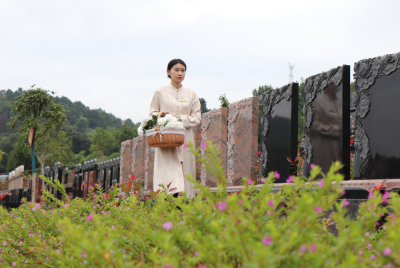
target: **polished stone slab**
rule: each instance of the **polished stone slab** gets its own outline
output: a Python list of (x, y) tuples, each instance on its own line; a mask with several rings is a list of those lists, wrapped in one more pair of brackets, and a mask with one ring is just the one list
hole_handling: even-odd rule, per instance
[(258, 126), (258, 118), (259, 102), (257, 97), (252, 97), (231, 104), (229, 105), (228, 132), (228, 149), (227, 172), (228, 185), (236, 186), (242, 184), (242, 178), (252, 179), (252, 180), (256, 179), (257, 175), (256, 167), (257, 163)]
[(354, 166), (354, 177), (361, 179), (373, 179), (396, 178), (400, 178), (400, 144), (399, 140), (400, 126), (400, 53), (396, 53), (374, 58), (366, 59), (359, 61), (354, 64), (354, 75), (356, 92), (352, 94), (352, 103), (354, 103), (355, 109), (354, 113), (355, 119)]
[[(202, 114), (201, 134), (201, 138), (202, 142), (210, 141), (216, 146), (215, 149), (220, 151), (221, 160), (220, 164), (223, 169), (226, 170), (226, 159), (227, 137), (227, 108), (221, 108)], [(201, 169), (201, 181), (203, 185), (211, 187), (216, 187), (218, 182), (216, 178), (203, 166)], [(202, 157), (206, 156), (205, 149), (201, 148)]]
[(262, 127), (261, 134), (262, 149), (261, 160), (262, 158), (260, 177), (267, 177), (269, 172), (278, 172), (281, 177), (275, 181), (278, 183), (285, 182), (289, 176), (294, 174), (295, 170), (287, 160), (289, 156), (293, 161), (297, 156), (298, 124), (298, 83), (292, 83), (279, 88), (265, 92), (262, 97), (262, 112), (261, 123)]
[(350, 66), (343, 65), (321, 73), (311, 76), (306, 79), (304, 88), (305, 104), (303, 108), (303, 112), (305, 120), (304, 125), (304, 150), (303, 175), (308, 177), (311, 163), (321, 167), (323, 173), (327, 173), (333, 162), (338, 161), (344, 164), (342, 171), (346, 179), (350, 179)]

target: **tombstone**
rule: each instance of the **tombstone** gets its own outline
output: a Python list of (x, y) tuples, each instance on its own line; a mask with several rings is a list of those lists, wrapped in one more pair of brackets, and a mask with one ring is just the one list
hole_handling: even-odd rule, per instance
[(105, 191), (106, 193), (109, 192), (110, 188), (112, 184), (112, 180), (111, 167), (111, 161), (109, 160), (107, 160), (105, 164), (105, 170), (106, 168), (105, 175), (105, 181), (106, 179), (105, 186), (106, 184)]
[(112, 164), (113, 168), (112, 169), (112, 184), (119, 184), (119, 178), (120, 174), (119, 170), (120, 164), (120, 159), (119, 157), (117, 158), (112, 159)]
[(258, 114), (259, 106), (257, 97), (251, 97), (229, 105), (228, 130), (228, 149), (227, 172), (228, 186), (238, 186), (242, 184), (242, 178), (245, 178), (255, 180), (257, 176), (256, 166), (257, 162), (258, 127)]
[(143, 136), (140, 136), (133, 139), (132, 148), (132, 173), (130, 173), (135, 175), (135, 179), (141, 178), (144, 179), (145, 173), (145, 151), (146, 143)]
[(262, 128), (261, 132), (262, 146), (262, 156), (261, 169), (260, 173), (261, 177), (267, 177), (269, 172), (275, 171), (280, 174), (280, 178), (275, 181), (277, 183), (283, 183), (295, 171), (287, 160), (287, 156), (295, 160), (297, 153), (298, 125), (298, 83), (292, 83), (279, 88), (265, 92), (262, 97), (262, 116), (261, 120)]
[(154, 167), (155, 147), (149, 147), (146, 141), (145, 150), (145, 168), (144, 185), (144, 189), (145, 191), (149, 191), (153, 190), (153, 183)]
[(400, 107), (399, 103), (400, 99), (400, 53), (362, 60), (354, 64), (354, 73), (356, 93), (352, 94), (352, 105), (354, 108), (354, 133), (355, 131), (353, 173), (355, 179), (373, 179), (400, 178), (400, 170), (398, 167), (400, 163), (400, 144), (397, 140), (400, 132)]
[(333, 162), (340, 161), (344, 166), (341, 171), (345, 178), (349, 180), (350, 170), (350, 67), (347, 65), (343, 65), (310, 77), (305, 80), (304, 94), (305, 98), (305, 104), (303, 108), (304, 120), (304, 150), (303, 175), (308, 177), (311, 163), (321, 167), (323, 173), (327, 173)]
[(133, 140), (128, 140), (121, 143), (120, 170), (121, 168), (120, 177), (120, 183), (123, 184), (129, 182), (130, 180), (129, 176), (132, 174), (132, 152)]
[[(200, 124), (195, 127), (195, 149), (200, 148), (201, 144), (201, 130), (202, 124)], [(201, 162), (197, 162), (196, 160), (196, 180), (199, 182), (201, 182)]]
[[(226, 158), (227, 136), (227, 108), (220, 108), (215, 110), (202, 114), (201, 138), (202, 142), (210, 141), (216, 146), (216, 150), (220, 150), (221, 160), (221, 164), (222, 168), (226, 171)], [(212, 187), (216, 187), (218, 183), (217, 179), (203, 166), (201, 169), (201, 183), (206, 186)], [(201, 154), (203, 158), (205, 154), (205, 149), (201, 149)]]

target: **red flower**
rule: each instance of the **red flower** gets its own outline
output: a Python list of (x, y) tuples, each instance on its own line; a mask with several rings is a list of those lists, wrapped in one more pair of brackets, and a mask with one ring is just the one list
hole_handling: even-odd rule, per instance
[(354, 139), (350, 139), (350, 145), (354, 143)]
[(256, 154), (259, 155), (261, 154), (261, 151), (260, 151)]
[(135, 175), (133, 174), (131, 175), (130, 176), (130, 180), (133, 181), (135, 180)]
[(260, 167), (260, 164), (257, 164), (257, 167)]

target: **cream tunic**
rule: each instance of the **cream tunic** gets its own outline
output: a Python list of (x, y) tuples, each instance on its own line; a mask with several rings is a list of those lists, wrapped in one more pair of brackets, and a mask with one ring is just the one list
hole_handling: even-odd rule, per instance
[[(174, 192), (180, 192), (185, 191), (188, 197), (194, 197), (195, 193), (194, 184), (190, 183), (186, 178), (188, 174), (191, 174), (192, 178), (196, 178), (196, 172), (195, 159), (194, 155), (189, 152), (189, 148), (184, 149), (179, 147), (175, 148), (156, 148), (154, 164), (153, 187), (154, 192), (160, 189), (159, 184), (167, 185), (172, 181), (170, 189), (177, 188)], [(159, 88), (155, 91), (150, 107), (150, 115), (156, 114), (162, 111), (166, 111), (174, 115), (180, 115), (185, 129), (185, 142), (195, 144), (194, 137), (195, 127), (201, 122), (201, 106), (198, 98), (196, 92), (190, 89), (182, 87), (178, 89), (171, 84), (167, 86)]]

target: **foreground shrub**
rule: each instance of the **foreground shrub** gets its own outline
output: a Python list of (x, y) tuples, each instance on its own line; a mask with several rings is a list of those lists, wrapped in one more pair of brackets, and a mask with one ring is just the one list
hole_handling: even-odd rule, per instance
[[(338, 184), (344, 177), (336, 172), (341, 168), (339, 163), (334, 164), (327, 175), (317, 183), (309, 183), (297, 177), (291, 178), (295, 186), (284, 186), (277, 192), (271, 192), (273, 179), (280, 174), (270, 173), (262, 187), (256, 187), (253, 181), (244, 179), (244, 188), (239, 194), (226, 193), (226, 179), (213, 145), (208, 144), (206, 148), (206, 159), (200, 160), (219, 181), (219, 190), (215, 193), (196, 183), (201, 192), (192, 200), (187, 199), (184, 194), (175, 199), (164, 190), (145, 202), (139, 200), (138, 194), (127, 197), (118, 202), (115, 198), (118, 192), (117, 186), (106, 196), (98, 186), (86, 200), (76, 199), (66, 203), (56, 200), (46, 190), (47, 201), (46, 205), (23, 203), (21, 207), (10, 212), (1, 209), (0, 228), (1, 262), (3, 266), (54, 267), (347, 267), (400, 267), (400, 261), (397, 253), (400, 249), (400, 244), (397, 233), (400, 228), (399, 219), (400, 198), (394, 193), (382, 195), (377, 191), (360, 208), (357, 221), (344, 217), (348, 207), (348, 200), (337, 201), (344, 192)], [(308, 180), (312, 182), (320, 173), (319, 167), (314, 167)], [(338, 233), (336, 237), (330, 231), (334, 222)], [(388, 223), (378, 222), (383, 214)], [(65, 195), (65, 191), (58, 183), (57, 188)]]

